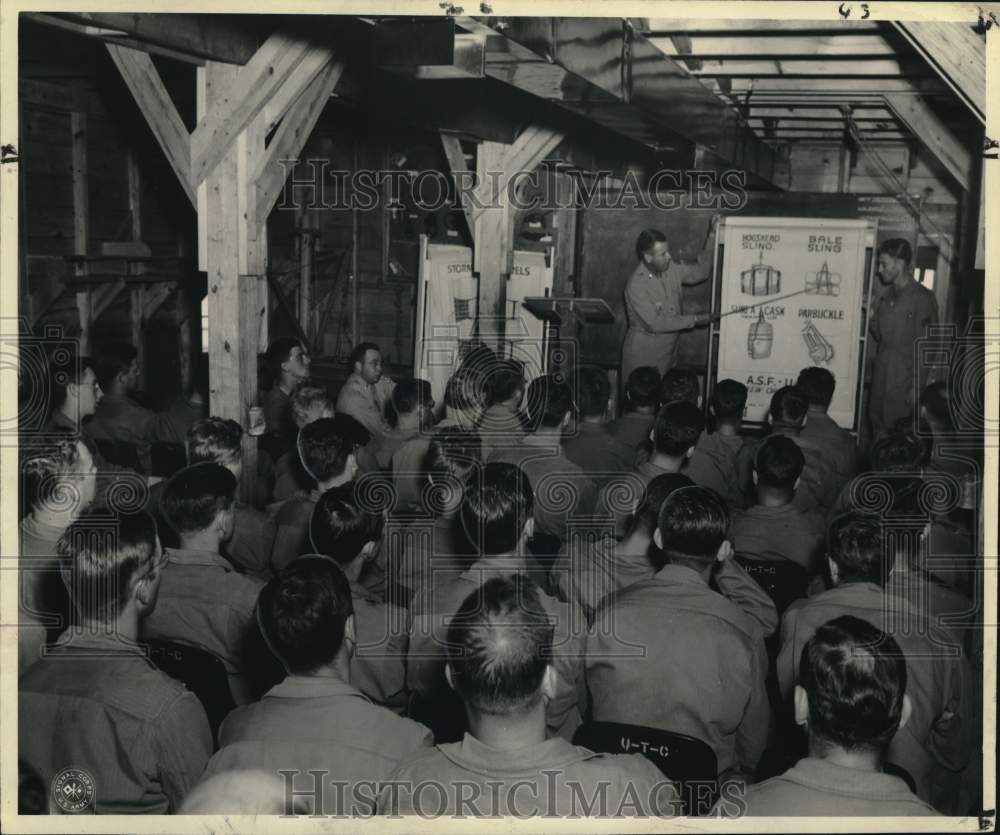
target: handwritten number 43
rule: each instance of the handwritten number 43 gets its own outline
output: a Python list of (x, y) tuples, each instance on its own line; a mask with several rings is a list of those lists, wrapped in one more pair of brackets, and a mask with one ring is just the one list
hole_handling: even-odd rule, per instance
[[(845, 19), (849, 18), (854, 8), (849, 4), (845, 3), (841, 3), (838, 10), (840, 15)], [(870, 18), (870, 13), (869, 4), (863, 2), (860, 6), (862, 13), (860, 19), (863, 20)]]

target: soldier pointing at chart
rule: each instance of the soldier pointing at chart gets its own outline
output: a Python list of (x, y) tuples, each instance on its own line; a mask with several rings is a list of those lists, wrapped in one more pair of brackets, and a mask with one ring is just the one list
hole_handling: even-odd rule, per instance
[(681, 333), (709, 323), (713, 319), (709, 313), (687, 314), (683, 313), (682, 286), (698, 284), (708, 279), (709, 273), (687, 282), (675, 272), (668, 276), (672, 261), (666, 236), (658, 230), (646, 229), (639, 234), (636, 243), (636, 253), (639, 263), (628, 279), (625, 288), (625, 301), (628, 323), (622, 354), (621, 380), (625, 381), (633, 369), (643, 366), (654, 366), (662, 375), (676, 363), (677, 343)]

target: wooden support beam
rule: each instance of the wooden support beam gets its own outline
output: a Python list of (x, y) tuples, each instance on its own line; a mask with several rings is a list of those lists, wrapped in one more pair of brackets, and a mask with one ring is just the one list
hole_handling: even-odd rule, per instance
[(327, 64), (292, 105), (274, 134), (254, 173), (257, 192), (257, 216), (265, 221), (282, 190), (288, 171), (281, 161), (296, 158), (304, 146), (342, 74), (344, 69), (344, 62), (335, 60)]
[[(74, 254), (87, 255), (89, 240), (89, 199), (86, 131), (87, 115), (83, 108), (83, 90), (76, 82), (73, 89), (76, 109), (71, 113), (71, 145), (74, 233)], [(91, 350), (91, 328), (93, 317), (90, 288), (84, 288), (76, 293), (80, 329), (79, 342), (79, 353), (86, 356)], [(87, 266), (84, 262), (74, 266), (75, 275), (86, 275)]]
[(475, 219), (473, 271), (478, 275), (478, 296), (477, 315), (480, 339), (502, 355), (506, 353), (504, 349), (506, 302), (506, 280), (510, 273), (509, 262), (511, 214), (507, 191), (505, 163), (508, 157), (509, 146), (487, 141), (479, 144), (477, 155), (477, 175), (480, 186), (478, 191), (482, 208)]
[(986, 82), (985, 39), (976, 34), (968, 23), (929, 21), (894, 21), (894, 25), (923, 56), (935, 71), (969, 108), (980, 122), (985, 123)]
[(91, 294), (91, 322), (96, 321), (125, 288), (126, 284), (124, 279), (118, 279), (117, 281), (103, 284), (97, 287), (91, 286), (85, 289)]
[(264, 129), (266, 134), (270, 134), (287, 112), (290, 107), (335, 57), (334, 49), (317, 45), (312, 48), (265, 105), (264, 110)]
[(137, 361), (140, 371), (139, 379), (140, 387), (144, 385), (147, 379), (144, 366), (145, 356), (144, 320), (143, 314), (146, 294), (144, 285), (130, 286), (130, 306), (131, 340), (137, 352)]
[(144, 322), (148, 322), (165, 301), (177, 290), (177, 283), (162, 283), (145, 287), (145, 296), (142, 307), (142, 318)]
[(918, 97), (908, 96), (886, 95), (886, 103), (893, 113), (906, 127), (910, 132), (948, 171), (964, 191), (969, 190), (972, 170), (972, 155), (949, 128), (923, 100)]
[(239, 135), (261, 111), (307, 54), (314, 48), (310, 42), (280, 29), (260, 47), (252, 58), (223, 89), (210, 91), (215, 104), (209, 108), (191, 135), (191, 183), (194, 188), (203, 181), (235, 143)]
[(444, 152), (451, 172), (456, 178), (456, 188), (464, 215), (469, 228), (470, 236), (474, 236), (475, 224), (475, 212), (474, 207), (470, 205), (470, 196), (461, 186), (463, 182), (472, 182), (472, 173), (467, 164), (462, 149), (460, 140), (456, 136), (441, 132), (440, 136)]
[(131, 92), (192, 205), (197, 205), (195, 191), (191, 184), (190, 137), (184, 124), (149, 55), (145, 53), (115, 45), (107, 44), (108, 51)]

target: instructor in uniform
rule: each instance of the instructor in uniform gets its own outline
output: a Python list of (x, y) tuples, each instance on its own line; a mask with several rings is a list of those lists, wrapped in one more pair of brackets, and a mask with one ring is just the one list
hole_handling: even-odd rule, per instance
[(873, 313), (870, 329), (877, 346), (874, 363), (869, 402), (869, 416), (874, 439), (889, 430), (897, 420), (912, 414), (915, 394), (922, 390), (926, 382), (926, 374), (914, 366), (914, 349), (916, 340), (926, 335), (927, 326), (938, 322), (938, 307), (934, 293), (916, 281), (911, 270), (912, 253), (909, 243), (903, 239), (895, 238), (884, 241), (878, 248), (878, 274), (883, 284), (890, 286)]
[(675, 365), (678, 339), (681, 333), (709, 323), (713, 318), (708, 314), (683, 314), (682, 284), (700, 284), (708, 275), (698, 277), (695, 281), (684, 281), (676, 272), (668, 277), (671, 261), (667, 240), (663, 233), (654, 229), (646, 229), (639, 234), (636, 243), (636, 253), (640, 263), (628, 278), (625, 290), (625, 301), (628, 320), (628, 327), (623, 346), (621, 376), (623, 383), (635, 367), (654, 366), (661, 375)]

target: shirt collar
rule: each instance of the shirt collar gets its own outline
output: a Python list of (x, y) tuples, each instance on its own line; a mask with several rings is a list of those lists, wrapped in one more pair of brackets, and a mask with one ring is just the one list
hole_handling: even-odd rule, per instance
[(298, 675), (293, 674), (288, 676), (278, 684), (271, 688), (264, 698), (313, 698), (336, 697), (359, 697), (370, 703), (370, 699), (349, 683), (333, 676), (320, 676)]
[(485, 744), (467, 732), (460, 743), (438, 746), (441, 753), (457, 765), (473, 771), (494, 774), (521, 774), (547, 768), (559, 768), (590, 758), (591, 752), (584, 748), (573, 745), (560, 737), (553, 737), (533, 745), (511, 750), (499, 749)]
[(228, 572), (234, 571), (232, 566), (223, 556), (216, 552), (192, 549), (174, 548), (167, 548), (169, 562), (187, 565), (218, 566)]
[(38, 521), (31, 513), (21, 521), (21, 532), (22, 536), (30, 536), (45, 541), (57, 542), (69, 526), (63, 527), (59, 527)]
[(845, 767), (820, 758), (807, 757), (799, 761), (783, 776), (806, 786), (827, 790), (834, 788), (854, 795), (880, 800), (885, 800), (915, 797), (901, 778), (881, 772), (875, 772)]
[(55, 644), (50, 649), (55, 652), (63, 652), (75, 655), (102, 657), (110, 655), (147, 656), (146, 648), (138, 643), (121, 638), (118, 634), (72, 626), (61, 633)]
[(686, 566), (668, 563), (655, 574), (656, 579), (672, 585), (691, 585), (708, 586), (707, 582), (701, 574), (693, 569)]

